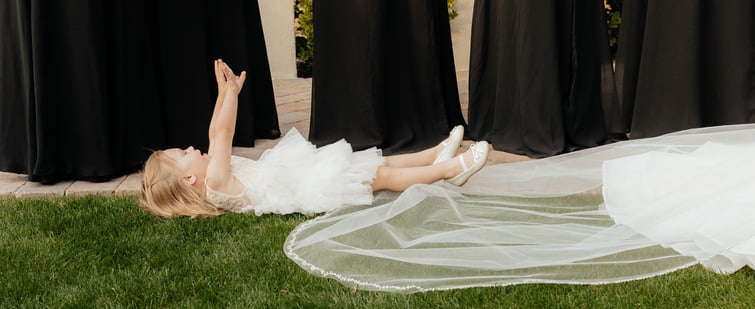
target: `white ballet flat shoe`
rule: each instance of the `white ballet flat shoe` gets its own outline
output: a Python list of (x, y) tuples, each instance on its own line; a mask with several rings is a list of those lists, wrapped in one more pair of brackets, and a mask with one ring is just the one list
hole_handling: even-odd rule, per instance
[(459, 148), (464, 135), (464, 127), (460, 125), (453, 127), (447, 139), (440, 143), (443, 147), (443, 148), (438, 154), (433, 164), (434, 164), (448, 160), (454, 157)]
[(471, 167), (468, 167), (463, 157), (463, 154), (458, 156), (460, 162), (463, 169), (461, 173), (452, 178), (446, 180), (447, 182), (457, 186), (461, 186), (465, 184), (470, 177), (476, 173), (486, 164), (490, 147), (489, 143), (485, 141), (480, 141), (470, 146), (474, 160), (474, 162)]

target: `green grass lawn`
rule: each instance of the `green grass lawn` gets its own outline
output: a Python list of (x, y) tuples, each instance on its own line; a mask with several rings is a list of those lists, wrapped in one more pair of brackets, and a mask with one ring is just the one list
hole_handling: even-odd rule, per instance
[(407, 295), (353, 290), (332, 280), (312, 276), (287, 259), (282, 250), (283, 243), (290, 230), (308, 218), (300, 215), (280, 216), (276, 215), (262, 216), (229, 214), (210, 219), (158, 219), (140, 210), (134, 197), (90, 197), (35, 199), (0, 199), (0, 308), (34, 307), (122, 307), (325, 308), (550, 308), (569, 307), (592, 308), (742, 308), (755, 306), (755, 272), (749, 268), (728, 276), (718, 275), (697, 266), (662, 276), (627, 283), (604, 285), (570, 285), (530, 284), (502, 287), (475, 288)]

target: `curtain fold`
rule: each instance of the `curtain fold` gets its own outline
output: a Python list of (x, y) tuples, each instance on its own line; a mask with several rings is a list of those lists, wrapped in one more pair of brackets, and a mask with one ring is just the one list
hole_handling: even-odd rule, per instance
[(475, 0), (471, 42), (469, 89), (469, 136), (477, 140), (489, 140), (495, 149), (539, 158), (604, 144), (623, 134), (615, 90), (603, 1), (573, 1)]
[(213, 59), (222, 58), (238, 70), (248, 70), (248, 76), (244, 91), (240, 95), (239, 118), (234, 142), (236, 146), (253, 146), (255, 138), (274, 138), (280, 135), (269, 68), (257, 4), (243, 1), (228, 1), (218, 4), (200, 0), (184, 1), (177, 5), (165, 2), (133, 1), (90, 1), (54, 2), (3, 0), (0, 34), (3, 42), (13, 42), (0, 47), (0, 70), (6, 78), (0, 81), (0, 129), (0, 170), (28, 175), (30, 181), (49, 183), (65, 180), (105, 181), (139, 170), (151, 150), (192, 145), (204, 149), (208, 146), (207, 130), (217, 92), (211, 65)]
[(314, 32), (314, 47), (311, 116), (309, 140), (320, 146), (345, 138), (356, 151), (376, 146), (388, 154), (420, 150), (435, 145), (446, 137), (453, 126), (465, 124), (460, 105), (446, 3), (437, 1), (315, 0), (313, 4)]
[(620, 101), (625, 121), (631, 124), (631, 138), (650, 137), (684, 129), (710, 126), (749, 123), (755, 121), (755, 2), (746, 0), (717, 1), (713, 0), (667, 1), (625, 0), (623, 6), (623, 15), (618, 42), (616, 68)]

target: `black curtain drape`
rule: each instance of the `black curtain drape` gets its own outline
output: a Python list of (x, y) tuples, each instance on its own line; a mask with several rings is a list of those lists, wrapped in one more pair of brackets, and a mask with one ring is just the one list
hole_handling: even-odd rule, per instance
[(179, 1), (114, 0), (110, 1), (82, 0), (70, 1), (0, 0), (0, 71), (3, 77), (0, 83), (0, 171), (28, 174), (29, 180), (48, 183), (71, 179), (104, 181), (139, 170), (152, 149), (193, 146), (207, 150), (207, 130), (217, 92), (211, 63), (213, 59), (222, 58), (238, 70), (247, 70), (248, 78), (240, 97), (238, 121), (234, 143), (238, 146), (253, 146), (255, 138), (274, 138), (280, 135), (268, 62), (257, 3), (243, 0), (215, 2), (199, 0)]
[(545, 157), (588, 147), (597, 146), (625, 136), (616, 94), (603, 0), (556, 0), (542, 1), (520, 0), (475, 0), (473, 15), (469, 75), (469, 136), (477, 140), (487, 140), (498, 150), (535, 157)]
[(446, 1), (417, 0), (406, 1), (363, 0), (313, 0), (314, 46), (311, 118), (309, 139), (319, 146), (345, 138), (357, 150), (378, 146), (387, 154), (419, 150), (436, 144), (446, 137), (453, 126), (465, 124), (460, 105), (451, 40)]
[(616, 70), (618, 91), (625, 121), (631, 124), (630, 138), (650, 137), (685, 129), (700, 127), (731, 124), (748, 123), (755, 121), (755, 0), (698, 0), (672, 1), (624, 0), (623, 15), (618, 42)]

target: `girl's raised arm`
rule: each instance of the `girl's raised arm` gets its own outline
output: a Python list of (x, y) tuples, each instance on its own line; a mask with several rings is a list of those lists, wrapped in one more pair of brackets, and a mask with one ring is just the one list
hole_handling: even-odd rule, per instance
[(244, 187), (230, 174), (230, 164), (232, 153), (232, 143), (235, 130), (238, 105), (238, 95), (242, 88), (246, 77), (246, 72), (242, 71), (240, 75), (236, 76), (228, 65), (219, 60), (215, 64), (216, 79), (218, 80), (219, 92), (212, 118), (209, 131), (209, 162), (206, 175), (206, 183), (213, 190), (229, 194), (239, 193)]

